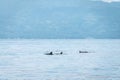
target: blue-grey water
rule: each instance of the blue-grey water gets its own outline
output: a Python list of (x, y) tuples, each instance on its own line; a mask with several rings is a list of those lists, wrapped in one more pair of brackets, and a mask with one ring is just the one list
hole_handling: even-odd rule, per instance
[[(6, 40), (2, 39), (4, 40), (0, 40), (0, 80), (120, 80), (120, 40), (118, 39), (82, 39), (74, 39), (70, 40), (70, 39), (65, 40), (63, 39), (59, 39), (53, 40), (55, 39), (31, 40), (24, 40), (26, 39), (20, 40), (10, 40), (8, 39)], [(50, 51), (57, 52), (63, 51), (63, 55), (43, 55), (48, 52)], [(88, 53), (83, 53), (79, 54), (79, 50), (88, 51), (90, 52)]]

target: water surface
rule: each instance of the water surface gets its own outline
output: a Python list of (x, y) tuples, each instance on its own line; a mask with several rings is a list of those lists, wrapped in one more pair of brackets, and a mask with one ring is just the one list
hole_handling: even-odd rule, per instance
[[(70, 40), (70, 39), (65, 40), (60, 39), (62, 40), (56, 39), (57, 40), (52, 39), (48, 40), (46, 39), (42, 39), (44, 40), (0, 40), (0, 80), (120, 80), (120, 48), (120, 40), (118, 39), (113, 40), (115, 39), (108, 40), (104, 39), (105, 40), (99, 39), (93, 39), (89, 40), (75, 39)], [(43, 54), (50, 51), (58, 52), (63, 50), (64, 54), (65, 55), (55, 55), (49, 56)], [(79, 54), (79, 50), (86, 50), (90, 52), (90, 53), (83, 54)]]

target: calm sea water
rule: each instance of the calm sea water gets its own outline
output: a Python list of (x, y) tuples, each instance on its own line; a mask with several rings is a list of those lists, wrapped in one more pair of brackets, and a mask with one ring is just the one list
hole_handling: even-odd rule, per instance
[[(70, 40), (70, 39), (65, 40), (60, 39), (62, 40), (56, 39), (57, 40), (52, 39), (48, 40), (46, 39), (42, 39), (44, 40), (0, 40), (0, 80), (120, 80), (120, 40), (118, 39), (108, 39), (110, 40), (102, 39), (93, 39), (89, 40), (75, 39)], [(58, 52), (63, 51), (64, 55), (55, 55), (49, 56), (51, 55), (46, 55), (44, 54), (51, 51), (56, 52)], [(85, 53), (79, 54), (79, 50), (88, 51), (91, 53)]]

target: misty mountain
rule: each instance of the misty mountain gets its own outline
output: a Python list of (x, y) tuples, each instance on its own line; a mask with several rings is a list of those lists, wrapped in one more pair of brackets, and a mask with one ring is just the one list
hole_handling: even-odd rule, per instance
[(1, 0), (0, 3), (0, 38), (72, 38), (70, 39), (77, 38), (120, 38), (120, 2), (108, 3), (98, 1), (78, 0), (31, 0)]

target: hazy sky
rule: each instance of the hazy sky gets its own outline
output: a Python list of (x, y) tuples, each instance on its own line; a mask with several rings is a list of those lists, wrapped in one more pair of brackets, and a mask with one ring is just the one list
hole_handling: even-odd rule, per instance
[(120, 0), (0, 0), (0, 38), (49, 38), (71, 38), (69, 39), (80, 38), (120, 38)]

